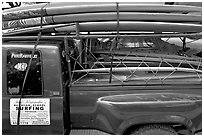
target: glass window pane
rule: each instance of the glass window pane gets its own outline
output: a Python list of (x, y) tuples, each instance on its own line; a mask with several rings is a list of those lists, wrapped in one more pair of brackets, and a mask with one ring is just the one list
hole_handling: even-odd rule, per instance
[[(23, 81), (25, 76), (26, 70), (28, 66), (30, 58), (31, 58), (32, 51), (24, 50), (11, 50), (7, 51), (7, 93), (11, 95), (20, 95), (22, 90)], [(36, 51), (33, 58), (31, 65), (25, 85), (24, 94), (25, 95), (42, 95), (42, 88), (41, 69), (41, 59), (39, 51)]]

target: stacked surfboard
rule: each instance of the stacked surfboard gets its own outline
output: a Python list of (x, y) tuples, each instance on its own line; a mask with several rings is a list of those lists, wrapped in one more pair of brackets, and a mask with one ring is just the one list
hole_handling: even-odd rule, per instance
[(120, 31), (132, 31), (155, 32), (159, 33), (162, 32), (167, 32), (190, 33), (194, 32), (196, 33), (202, 31), (202, 8), (200, 7), (181, 5), (156, 5), (154, 4), (150, 5), (146, 4), (126, 3), (96, 3), (92, 4), (90, 3), (86, 3), (75, 5), (68, 2), (62, 2), (60, 3), (49, 3), (39, 4), (28, 6), (20, 7), (4, 10), (2, 14), (2, 25), (3, 35), (11, 35), (25, 33), (30, 32), (34, 33), (40, 29), (40, 26), (46, 32), (64, 32), (68, 33), (77, 31), (84, 32), (89, 32)]

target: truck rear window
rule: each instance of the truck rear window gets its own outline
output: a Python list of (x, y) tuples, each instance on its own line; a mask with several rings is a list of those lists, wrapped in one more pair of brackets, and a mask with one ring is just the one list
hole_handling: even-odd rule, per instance
[[(22, 90), (22, 87), (25, 75), (32, 53), (32, 51), (26, 50), (8, 50), (7, 53), (7, 93), (10, 95), (20, 95)], [(33, 57), (33, 59), (31, 65), (25, 85), (24, 91), (24, 95), (42, 95), (42, 87), (41, 68), (41, 59), (40, 52), (38, 51), (36, 51)]]

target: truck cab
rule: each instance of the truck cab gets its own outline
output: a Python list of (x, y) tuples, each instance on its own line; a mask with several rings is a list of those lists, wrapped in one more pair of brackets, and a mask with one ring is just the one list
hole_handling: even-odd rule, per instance
[[(38, 47), (35, 52), (26, 84), (25, 88), (24, 97), (29, 99), (26, 101), (30, 102), (30, 105), (26, 105), (21, 108), (22, 114), (22, 123), (20, 123), (21, 127), (20, 131), (24, 134), (62, 134), (65, 132), (64, 125), (66, 120), (63, 119), (64, 115), (64, 106), (68, 97), (68, 93), (66, 96), (66, 87), (65, 82), (63, 75), (63, 70), (60, 59), (61, 59), (60, 49), (56, 46), (59, 44), (48, 43), (42, 42)], [(15, 134), (16, 130), (17, 120), (18, 100), (20, 97), (20, 92), (22, 88), (23, 79), (25, 75), (25, 69), (27, 68), (29, 60), (31, 57), (32, 50), (34, 45), (33, 42), (26, 42), (19, 44), (19, 42), (10, 42), (3, 46), (2, 51), (3, 56), (2, 65), (3, 91), (2, 95), (3, 111), (2, 116), (3, 124), (2, 128), (3, 134)], [(69, 110), (69, 107), (65, 108)], [(39, 120), (33, 120), (37, 118)], [(49, 75), (54, 74), (56, 75)]]

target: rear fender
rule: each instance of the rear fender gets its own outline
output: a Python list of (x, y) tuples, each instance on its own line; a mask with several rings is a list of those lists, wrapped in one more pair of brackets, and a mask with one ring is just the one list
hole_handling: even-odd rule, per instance
[[(99, 98), (97, 102), (96, 117), (95, 116), (99, 129), (106, 129), (109, 133), (120, 134), (124, 134), (125, 130), (132, 126), (143, 124), (159, 123), (162, 124), (168, 123), (177, 124), (182, 124), (193, 133), (194, 133), (196, 129), (195, 125), (192, 120), (196, 118), (200, 115), (201, 107), (201, 96), (193, 95), (182, 94), (164, 93), (153, 94), (149, 93), (150, 94), (128, 94), (108, 96)], [(103, 127), (107, 127), (108, 124), (108, 129)], [(100, 113), (100, 118), (99, 116)], [(185, 116), (190, 116), (188, 117)]]
[(171, 115), (155, 115), (157, 116), (153, 115), (154, 116), (150, 115), (152, 116), (140, 116), (127, 120), (123, 121), (116, 131), (116, 134), (122, 134), (129, 128), (136, 125), (147, 124), (157, 124), (155, 123), (162, 124), (175, 124), (175, 123), (184, 125), (188, 129), (192, 132), (196, 131), (195, 130), (195, 127), (192, 126), (192, 124), (191, 120), (188, 120), (188, 119), (181, 116)]

